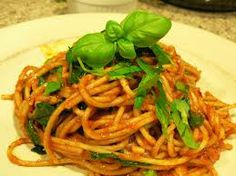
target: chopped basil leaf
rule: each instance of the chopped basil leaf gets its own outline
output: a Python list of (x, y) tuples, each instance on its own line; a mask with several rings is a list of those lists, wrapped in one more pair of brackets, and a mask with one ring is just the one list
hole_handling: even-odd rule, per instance
[(160, 122), (162, 127), (162, 133), (165, 135), (167, 135), (167, 129), (170, 122), (169, 120), (170, 114), (168, 110), (168, 106), (169, 102), (168, 102), (164, 91), (162, 85), (160, 81), (159, 82), (158, 80), (157, 85), (159, 91), (159, 95), (160, 96), (156, 97), (155, 93), (153, 93), (155, 98), (156, 115)]
[(146, 166), (150, 164), (146, 163), (145, 163), (134, 161), (125, 160), (120, 158), (116, 155), (112, 153), (103, 153), (91, 152), (91, 159), (96, 160), (100, 160), (108, 158), (111, 158), (119, 162), (119, 164), (120, 162), (122, 166), (131, 167)]
[(151, 48), (154, 53), (156, 57), (156, 58), (160, 64), (161, 65), (169, 64), (171, 63), (171, 59), (170, 55), (163, 50), (158, 44), (154, 44)]
[(173, 104), (174, 107), (180, 112), (183, 123), (186, 123), (184, 124), (188, 125), (188, 119), (190, 107), (187, 101), (178, 99), (175, 99), (172, 104)]
[(59, 66), (56, 70), (57, 76), (59, 81), (62, 82), (62, 68), (63, 70), (62, 66)]
[(80, 77), (84, 75), (85, 73), (81, 67), (75, 65), (71, 70), (71, 73), (69, 79), (69, 83), (72, 84), (78, 83)]
[(41, 145), (35, 145), (31, 150), (31, 151), (39, 154), (42, 155), (46, 154), (46, 152), (43, 146)]
[(143, 170), (143, 175), (146, 176), (158, 176), (157, 172), (154, 170), (145, 170), (144, 172)]
[(33, 144), (36, 145), (30, 150), (33, 152), (35, 152), (42, 155), (42, 154), (46, 154), (46, 153), (43, 146), (41, 145), (41, 141), (39, 136), (34, 126), (34, 119), (29, 119), (26, 124), (26, 131)]
[(38, 103), (37, 102), (36, 107), (33, 113), (32, 119), (36, 120), (39, 124), (45, 128), (49, 119), (49, 118), (53, 112), (54, 112), (55, 108), (54, 106), (44, 102), (40, 102), (42, 103)]
[(84, 72), (91, 73), (96, 75), (101, 76), (105, 74), (105, 71), (103, 67), (95, 67), (91, 69), (87, 68), (86, 67), (84, 63), (83, 62), (79, 56), (77, 59), (80, 65), (80, 66)]
[(176, 89), (186, 94), (188, 93), (188, 91), (189, 87), (182, 82), (180, 81), (176, 81), (175, 86)]
[(61, 82), (56, 82), (52, 81), (54, 82), (48, 82), (46, 86), (46, 88), (44, 94), (46, 95), (50, 95), (50, 94), (55, 92), (61, 89)]
[(161, 69), (159, 68), (153, 68), (140, 59), (138, 59), (137, 63), (144, 72), (146, 72), (146, 75), (144, 75), (141, 81), (138, 86), (134, 106), (136, 109), (140, 109), (145, 98), (148, 92), (155, 84), (156, 86), (157, 81), (159, 78), (159, 74), (161, 71)]
[(137, 59), (137, 62), (140, 68), (147, 74), (151, 74), (160, 73), (162, 70), (159, 68), (154, 68), (150, 65), (146, 63), (142, 60), (141, 59)]
[(108, 158), (116, 158), (117, 156), (115, 154), (111, 153), (103, 153), (91, 152), (91, 159), (96, 160), (100, 160)]
[(140, 109), (145, 98), (148, 92), (156, 83), (159, 77), (157, 73), (155, 74), (148, 74), (144, 75), (141, 81), (138, 86), (134, 106), (136, 109)]
[(76, 61), (76, 58), (73, 57), (73, 52), (71, 47), (70, 46), (66, 54), (66, 59), (69, 65), (70, 64), (71, 64)]
[(27, 123), (26, 124), (26, 130), (29, 137), (35, 146), (36, 145), (40, 145), (41, 143), (40, 139), (37, 132), (36, 131), (34, 125), (34, 121), (33, 119), (29, 119)]
[(80, 66), (76, 58), (73, 57), (72, 48), (69, 48), (68, 52), (66, 53), (66, 57), (69, 67), (69, 77), (68, 81), (71, 85), (72, 84), (78, 83), (80, 77), (84, 75), (85, 73), (81, 67)]
[(46, 81), (44, 77), (45, 76), (41, 76), (37, 79), (39, 79), (38, 85), (40, 86), (44, 84), (45, 82), (46, 84)]
[(191, 111), (190, 114), (189, 121), (189, 125), (190, 123), (191, 128), (195, 128), (199, 127), (203, 124), (204, 120), (203, 116), (201, 114), (197, 113)]
[(184, 100), (174, 100), (172, 104), (171, 105), (171, 117), (175, 124), (177, 128), (179, 134), (186, 146), (187, 146), (190, 148), (195, 149), (199, 148), (199, 143), (197, 143), (194, 139), (192, 135), (192, 132), (190, 127), (186, 121), (184, 121), (184, 119), (186, 115), (188, 116), (189, 109), (190, 109), (187, 102)]
[(140, 72), (142, 69), (137, 66), (133, 66), (135, 65), (131, 66), (127, 66), (122, 68), (122, 67), (108, 72), (108, 74), (111, 78), (112, 79), (118, 79), (124, 77), (131, 76), (131, 73), (138, 72)]

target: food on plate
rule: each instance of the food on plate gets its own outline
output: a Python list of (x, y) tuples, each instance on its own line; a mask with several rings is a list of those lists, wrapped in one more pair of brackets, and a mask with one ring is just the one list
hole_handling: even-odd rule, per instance
[[(130, 14), (120, 23), (111, 20), (106, 23), (105, 30), (97, 33), (87, 34), (74, 43), (66, 52), (61, 52), (49, 59), (40, 67), (26, 66), (19, 75), (14, 94), (2, 98), (14, 100), (16, 117), (22, 133), (22, 137), (10, 144), (7, 153), (10, 161), (21, 166), (34, 167), (72, 164), (88, 171), (89, 176), (103, 175), (178, 176), (182, 175), (189, 176), (207, 175), (212, 176), (218, 175), (213, 165), (219, 158), (222, 151), (231, 149), (233, 145), (226, 143), (225, 139), (236, 132), (236, 126), (231, 120), (229, 110), (235, 106), (224, 103), (215, 97), (210, 92), (202, 93), (196, 84), (200, 77), (200, 70), (185, 62), (176, 52), (174, 47), (158, 42), (171, 29), (171, 20), (154, 13), (143, 11), (135, 11)], [(16, 147), (23, 144), (33, 144), (31, 151), (48, 157), (35, 161), (28, 161), (18, 157), (13, 152)]]

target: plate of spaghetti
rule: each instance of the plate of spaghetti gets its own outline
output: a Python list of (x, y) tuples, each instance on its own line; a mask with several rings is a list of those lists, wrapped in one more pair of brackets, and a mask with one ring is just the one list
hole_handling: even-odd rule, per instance
[(103, 176), (107, 175), (154, 176), (227, 176), (236, 171), (234, 166), (236, 155), (236, 132), (235, 115), (236, 89), (235, 52), (236, 44), (205, 31), (171, 21), (167, 18), (152, 12), (138, 10), (127, 14), (85, 14), (67, 15), (47, 18), (24, 23), (0, 30), (1, 46), (0, 56), (1, 84), (0, 91), (1, 97), (0, 104), (1, 108), (0, 117), (1, 125), (0, 132), (2, 144), (0, 155), (1, 168), (0, 175), (22, 175), (26, 176), (55, 175), (71, 176), (76, 175)]

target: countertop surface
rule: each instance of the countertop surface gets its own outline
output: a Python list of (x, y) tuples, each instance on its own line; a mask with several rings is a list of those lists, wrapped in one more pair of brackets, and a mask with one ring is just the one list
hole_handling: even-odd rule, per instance
[[(236, 42), (236, 12), (219, 13), (207, 12), (199, 12), (185, 9), (166, 4), (157, 0), (141, 0), (136, 7), (139, 9), (146, 9), (151, 10), (170, 18), (175, 21), (190, 25), (204, 29), (212, 32), (232, 41)], [(10, 25), (30, 20), (49, 16), (65, 14), (68, 13), (68, 6), (66, 2), (57, 2), (54, 0), (6, 0), (0, 0), (0, 28)]]

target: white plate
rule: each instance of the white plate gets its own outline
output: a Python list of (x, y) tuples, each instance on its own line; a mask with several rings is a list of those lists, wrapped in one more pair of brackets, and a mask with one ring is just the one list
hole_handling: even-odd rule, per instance
[[(105, 23), (108, 19), (120, 21), (124, 16), (124, 14), (80, 14), (59, 16), (41, 19), (24, 23), (9, 27), (0, 30), (0, 94), (8, 93), (12, 93), (19, 73), (25, 65), (38, 65), (42, 64), (44, 60), (43, 56), (38, 47), (39, 45), (55, 40), (80, 36), (88, 32), (94, 32), (104, 29)], [(173, 27), (166, 37), (162, 41), (175, 46), (178, 52), (185, 60), (198, 67), (202, 72), (202, 76), (199, 85), (204, 90), (209, 90), (214, 93), (217, 97), (229, 103), (236, 102), (236, 49), (236, 44), (219, 37), (211, 33), (179, 23), (173, 22)], [(0, 137), (1, 141), (0, 154), (0, 175), (5, 176), (9, 175), (14, 176), (40, 176), (44, 175), (57, 176), (76, 176), (81, 175), (79, 170), (72, 167), (66, 167), (62, 166), (54, 167), (30, 168), (17, 166), (9, 162), (6, 155), (6, 151), (9, 144), (14, 140), (18, 138), (13, 117), (13, 102), (5, 101), (0, 100)], [(235, 147), (232, 151), (222, 153), (220, 160), (215, 164), (220, 176), (228, 176), (236, 172), (235, 162), (236, 162), (236, 141), (234, 137), (231, 142)], [(17, 153), (29, 159), (36, 157), (29, 150), (21, 149)]]

